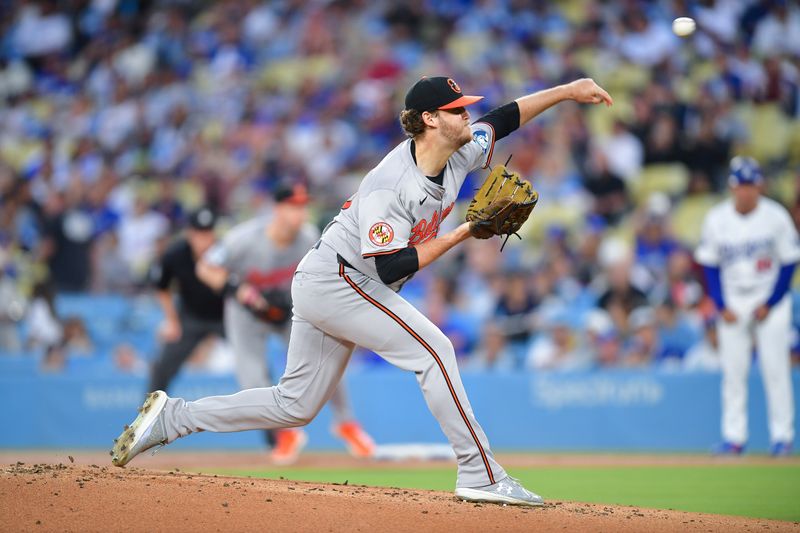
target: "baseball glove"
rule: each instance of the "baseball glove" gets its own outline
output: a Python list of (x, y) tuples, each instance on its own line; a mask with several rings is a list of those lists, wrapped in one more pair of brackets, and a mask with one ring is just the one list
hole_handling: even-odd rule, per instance
[(496, 235), (505, 235), (507, 240), (510, 235), (516, 234), (530, 215), (537, 203), (539, 196), (530, 183), (522, 178), (518, 173), (508, 171), (504, 165), (497, 165), (492, 171), (478, 190), (467, 208), (466, 220), (470, 223), (470, 231), (475, 238), (486, 239)]
[(292, 315), (292, 304), (290, 294), (285, 290), (272, 288), (260, 291), (261, 298), (246, 298), (239, 302), (258, 319), (271, 324), (281, 326), (287, 323), (290, 319)]

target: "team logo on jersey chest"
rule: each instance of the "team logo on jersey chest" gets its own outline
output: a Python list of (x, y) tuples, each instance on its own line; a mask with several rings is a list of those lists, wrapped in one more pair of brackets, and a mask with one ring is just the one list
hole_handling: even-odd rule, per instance
[(775, 253), (775, 243), (773, 238), (768, 237), (766, 238), (755, 238), (742, 242), (725, 242), (721, 243), (719, 251), (720, 255), (720, 260), (722, 264), (729, 264), (741, 260), (749, 260), (761, 257), (772, 257)]
[(385, 246), (392, 242), (394, 236), (394, 232), (391, 226), (385, 222), (379, 222), (372, 225), (369, 231), (369, 238), (372, 243), (379, 247)]
[(284, 267), (280, 267), (266, 271), (261, 271), (257, 269), (251, 269), (246, 273), (245, 280), (250, 284), (254, 286), (259, 290), (264, 289), (290, 285), (292, 279), (298, 264), (292, 264)]
[(436, 237), (438, 234), (439, 227), (442, 221), (447, 217), (454, 207), (454, 203), (451, 203), (441, 214), (437, 209), (430, 220), (423, 219), (419, 220), (411, 230), (411, 235), (409, 239), (409, 245), (414, 245), (422, 243)]

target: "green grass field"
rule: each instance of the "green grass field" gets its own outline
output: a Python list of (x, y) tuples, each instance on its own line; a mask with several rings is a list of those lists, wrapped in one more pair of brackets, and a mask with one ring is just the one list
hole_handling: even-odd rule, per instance
[[(639, 467), (622, 466), (606, 467), (560, 467), (510, 468), (509, 473), (519, 479), (528, 487), (549, 499), (626, 505), (795, 521), (800, 521), (800, 465), (769, 465), (669, 466)], [(342, 483), (346, 480), (351, 484), (450, 491), (454, 488), (455, 468), (441, 467), (404, 469), (396, 468), (290, 468), (255, 470), (203, 470), (210, 473), (306, 481)]]

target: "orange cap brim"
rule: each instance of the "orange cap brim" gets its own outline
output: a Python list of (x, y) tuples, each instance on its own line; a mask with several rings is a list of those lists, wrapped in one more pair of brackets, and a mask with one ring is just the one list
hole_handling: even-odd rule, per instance
[(303, 193), (296, 194), (282, 201), (281, 203), (288, 203), (286, 204), (301, 206), (306, 205), (310, 202), (310, 198), (307, 194)]
[(477, 102), (484, 98), (483, 96), (474, 96), (464, 95), (456, 100), (438, 108), (439, 109), (451, 109), (461, 107), (465, 107), (472, 104)]

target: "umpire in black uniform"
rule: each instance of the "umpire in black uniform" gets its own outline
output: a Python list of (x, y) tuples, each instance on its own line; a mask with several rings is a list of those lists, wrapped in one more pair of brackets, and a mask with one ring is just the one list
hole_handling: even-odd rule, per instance
[[(179, 369), (201, 341), (210, 335), (224, 336), (223, 319), (224, 298), (197, 278), (195, 272), (196, 262), (215, 242), (214, 228), (216, 221), (216, 214), (208, 208), (202, 208), (190, 215), (188, 227), (183, 235), (170, 245), (156, 264), (151, 268), (150, 277), (157, 290), (157, 297), (164, 314), (164, 320), (160, 328), (160, 335), (164, 343), (159, 358), (153, 365), (148, 391), (166, 390)], [(173, 287), (178, 298), (173, 298)]]

